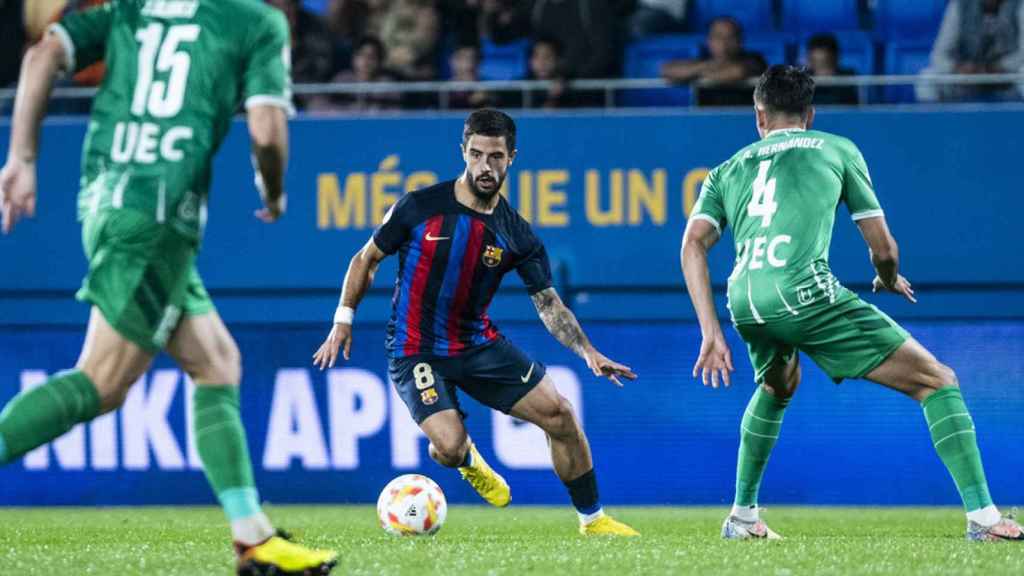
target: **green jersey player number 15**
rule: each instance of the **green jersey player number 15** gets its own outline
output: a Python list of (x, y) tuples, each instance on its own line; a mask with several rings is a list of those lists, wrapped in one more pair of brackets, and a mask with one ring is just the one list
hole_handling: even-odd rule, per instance
[[(155, 22), (137, 31), (135, 36), (139, 43), (137, 79), (130, 110), (133, 115), (165, 119), (174, 118), (182, 111), (192, 58), (183, 45), (194, 43), (198, 39), (201, 29), (197, 24), (167, 25)], [(188, 126), (167, 126), (162, 133), (159, 125), (151, 122), (121, 121), (116, 124), (113, 144), (110, 155), (113, 162), (124, 163), (132, 161), (149, 165), (160, 159), (172, 162), (179, 161), (185, 156), (177, 144), (181, 140), (191, 140), (194, 131)], [(156, 79), (156, 73), (167, 74), (167, 79)]]

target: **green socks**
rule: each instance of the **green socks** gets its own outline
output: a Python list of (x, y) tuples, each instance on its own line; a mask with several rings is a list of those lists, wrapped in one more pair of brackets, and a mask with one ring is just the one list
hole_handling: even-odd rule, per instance
[(928, 425), (933, 444), (940, 458), (951, 474), (962, 498), (966, 511), (970, 512), (992, 505), (988, 487), (977, 442), (974, 425), (958, 387), (947, 387), (936, 391), (922, 402), (925, 418)]
[(21, 393), (9, 402), (0, 414), (0, 464), (5, 464), (19, 458), (28, 452), (61, 436), (77, 424), (91, 420), (100, 414), (100, 398), (94, 385), (82, 371), (74, 370), (56, 374), (44, 384)]
[(759, 488), (768, 459), (780, 433), (784, 412), (789, 400), (778, 398), (764, 391), (763, 387), (758, 386), (746, 409), (741, 422), (741, 438), (737, 465), (736, 490), (734, 503), (735, 507), (753, 507), (757, 505)]
[(254, 485), (251, 463), (244, 430), (240, 416), (239, 388), (235, 386), (216, 386), (200, 385), (195, 388), (193, 399), (193, 424), (197, 451), (202, 461), (207, 478), (230, 520), (252, 515), (259, 512), (260, 508)]

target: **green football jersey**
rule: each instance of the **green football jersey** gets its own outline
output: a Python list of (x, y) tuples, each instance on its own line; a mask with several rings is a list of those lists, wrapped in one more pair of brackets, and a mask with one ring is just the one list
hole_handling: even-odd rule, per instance
[(240, 105), (278, 105), (292, 114), (288, 26), (284, 14), (258, 0), (117, 0), (99, 7), (70, 13), (50, 28), (63, 44), (74, 72), (102, 59), (107, 71), (93, 105), (83, 151), (79, 217), (107, 208), (132, 208), (151, 215), (157, 223), (166, 223), (198, 243), (204, 227), (212, 159)]
[(856, 295), (841, 286), (831, 273), (828, 258), (835, 216), (839, 203), (845, 203), (854, 221), (882, 215), (864, 159), (857, 147), (848, 139), (824, 132), (794, 129), (771, 132), (765, 139), (744, 148), (708, 174), (691, 216), (711, 223), (721, 232), (727, 224), (732, 227), (737, 256), (728, 289), (729, 308), (735, 324), (765, 323), (776, 319), (813, 313)]

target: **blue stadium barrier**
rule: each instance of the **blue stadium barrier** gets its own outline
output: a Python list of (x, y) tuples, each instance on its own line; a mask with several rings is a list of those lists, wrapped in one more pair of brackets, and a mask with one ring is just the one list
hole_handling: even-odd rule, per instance
[(792, 34), (802, 34), (826, 31), (843, 31), (859, 29), (861, 24), (860, 0), (832, 0), (825, 2), (818, 0), (781, 0), (781, 8), (782, 29)]
[(482, 80), (518, 80), (526, 77), (528, 72), (528, 63), (530, 44), (528, 40), (521, 40), (503, 44), (498, 44), (488, 41), (484, 41), (481, 46), (481, 61), (479, 69), (479, 75)]

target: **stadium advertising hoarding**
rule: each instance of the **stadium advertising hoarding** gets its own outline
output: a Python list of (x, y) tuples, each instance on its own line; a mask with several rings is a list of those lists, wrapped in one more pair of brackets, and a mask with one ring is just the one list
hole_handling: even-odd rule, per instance
[[(308, 360), (323, 334), (322, 328), (241, 326), (235, 330), (244, 358), (242, 410), (261, 494), (269, 502), (371, 502), (392, 476), (411, 471), (426, 473), (439, 482), (452, 503), (479, 502), (469, 486), (428, 459), (426, 442), (388, 382), (381, 327), (358, 327), (352, 362), (321, 373)], [(546, 365), (560, 389), (575, 404), (591, 440), (604, 501), (609, 504), (717, 504), (731, 499), (740, 418), (752, 390), (749, 365), (739, 339), (728, 332), (738, 366), (732, 389), (711, 390), (688, 375), (699, 343), (699, 332), (689, 323), (592, 322), (587, 332), (605, 352), (634, 366), (641, 378), (621, 389), (591, 376), (582, 362), (558, 346), (537, 322), (505, 324), (503, 332)], [(931, 447), (921, 410), (913, 401), (859, 380), (837, 385), (805, 362), (805, 384), (791, 406), (762, 491), (763, 503), (838, 504), (958, 504), (957, 492)], [(0, 470), (0, 505), (213, 503), (190, 435), (189, 408), (191, 383), (164, 357), (131, 391), (125, 406)], [(1015, 383), (1024, 378), (1024, 327), (1018, 323), (910, 322), (908, 329), (959, 372), (997, 499), (1017, 502), (1023, 495), (1014, 471), (1024, 466), (1024, 456), (1015, 448), (1024, 438), (1019, 416), (1024, 394)], [(482, 451), (510, 482), (515, 504), (568, 503), (564, 490), (550, 469), (545, 440), (539, 429), (485, 409), (464, 396), (468, 429)], [(47, 374), (72, 365), (83, 337), (79, 330), (45, 329), (28, 331), (0, 330), (0, 402), (43, 380)]]
[[(756, 138), (752, 115), (746, 111), (726, 114), (568, 116), (520, 116), (517, 156), (504, 190), (513, 204), (535, 227), (570, 282), (585, 286), (675, 286), (679, 284), (678, 246), (685, 219), (707, 170)], [(251, 214), (257, 204), (244, 125), (236, 123), (216, 160), (207, 236), (200, 259), (200, 270), (209, 288), (334, 288), (340, 280), (340, 263), (364, 242), (390, 205), (404, 192), (459, 175), (461, 116), (359, 119), (305, 117), (292, 122), (289, 215), (273, 227), (258, 226)], [(915, 282), (1024, 282), (1024, 266), (1006, 266), (1006, 252), (992, 247), (1013, 246), (1017, 239), (1009, 218), (1024, 211), (1024, 199), (995, 167), (1014, 166), (1017, 151), (1024, 148), (1024, 120), (1018, 111), (963, 111), (948, 112), (893, 110), (821, 113), (815, 126), (851, 137), (864, 153), (882, 203), (891, 220)], [(40, 218), (24, 224), (18, 235), (0, 240), (7, 268), (19, 273), (0, 275), (0, 289), (76, 289), (84, 267), (72, 197), (78, 189), (78, 161), (84, 121), (53, 121), (44, 129), (40, 179)], [(841, 206), (833, 249), (833, 266), (840, 278), (864, 282), (871, 279), (862, 244)], [(937, 251), (934, 246), (936, 226), (965, 226), (967, 222), (984, 227), (984, 233), (960, 234)], [(713, 253), (714, 280), (724, 283), (733, 253), (726, 247)]]

